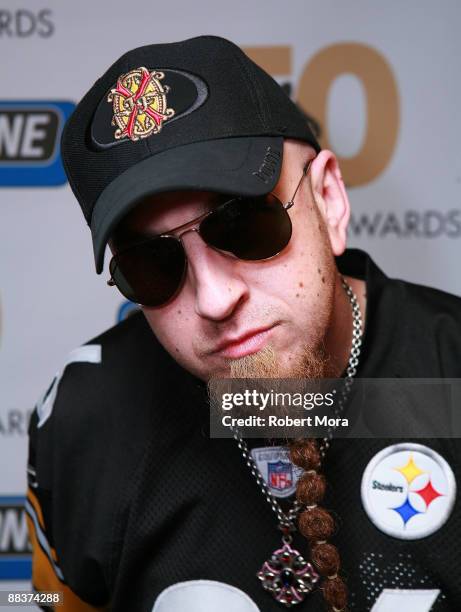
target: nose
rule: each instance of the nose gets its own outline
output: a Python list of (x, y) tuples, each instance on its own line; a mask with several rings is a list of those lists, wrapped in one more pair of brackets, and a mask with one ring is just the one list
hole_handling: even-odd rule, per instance
[(183, 243), (188, 259), (188, 269), (186, 281), (194, 293), (195, 301), (195, 312), (201, 317), (215, 321), (220, 321), (227, 318), (248, 298), (249, 288), (238, 269), (241, 261), (229, 255), (219, 252), (206, 244), (197, 232), (191, 232), (182, 238)]

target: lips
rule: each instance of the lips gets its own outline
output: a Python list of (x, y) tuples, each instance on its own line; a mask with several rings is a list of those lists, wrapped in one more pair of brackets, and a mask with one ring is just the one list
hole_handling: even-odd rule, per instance
[(219, 344), (217, 348), (213, 350), (213, 354), (217, 355), (221, 357), (237, 359), (256, 352), (262, 349), (267, 342), (275, 326), (254, 329), (235, 337), (226, 338)]

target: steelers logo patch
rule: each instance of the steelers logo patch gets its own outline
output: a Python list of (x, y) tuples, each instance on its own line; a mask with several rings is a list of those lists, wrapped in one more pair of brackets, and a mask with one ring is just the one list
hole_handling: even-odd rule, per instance
[(456, 482), (452, 469), (443, 457), (429, 447), (414, 443), (400, 443), (385, 448), (375, 455), (367, 466), (362, 477), (361, 492), (362, 502), (367, 515), (377, 528), (387, 534), (400, 539), (417, 539), (425, 537), (437, 531), (447, 520), (452, 510), (456, 497)]

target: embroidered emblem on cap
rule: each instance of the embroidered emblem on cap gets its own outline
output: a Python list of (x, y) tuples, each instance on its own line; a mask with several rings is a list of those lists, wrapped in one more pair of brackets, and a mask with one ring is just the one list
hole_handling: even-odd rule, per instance
[(160, 132), (164, 121), (174, 116), (175, 112), (172, 108), (168, 108), (166, 96), (169, 90), (168, 86), (162, 85), (160, 81), (164, 78), (164, 73), (156, 70), (150, 71), (144, 67), (140, 67), (120, 76), (117, 81), (116, 87), (111, 90), (106, 101), (113, 103), (113, 113), (112, 125), (116, 125), (115, 138), (120, 139), (127, 137), (134, 141), (141, 139)]
[(451, 512), (456, 496), (456, 481), (451, 467), (438, 453), (424, 445), (412, 443), (402, 443), (387, 447), (375, 455), (366, 467), (362, 478), (361, 493), (363, 506), (370, 519), (378, 529), (389, 535), (402, 539), (417, 539), (428, 536), (438, 530), (447, 520)]
[(270, 490), (273, 495), (280, 498), (287, 498), (295, 492), (298, 479), (303, 470), (290, 462), (287, 449), (282, 446), (275, 446), (273, 447), (254, 448), (251, 451), (252, 456), (255, 461), (257, 466)]

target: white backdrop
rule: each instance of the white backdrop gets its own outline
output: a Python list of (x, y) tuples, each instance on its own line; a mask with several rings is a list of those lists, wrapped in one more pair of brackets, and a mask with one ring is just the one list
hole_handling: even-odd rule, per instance
[(38, 182), (57, 180), (60, 171), (33, 157), (40, 154), (45, 124), (35, 124), (35, 132), (14, 132), (14, 118), (29, 110), (40, 115), (52, 103), (77, 102), (99, 75), (124, 51), (143, 44), (174, 41), (205, 33), (225, 36), (237, 42), (271, 71), (280, 83), (290, 85), (293, 97), (321, 124), (323, 145), (331, 146), (340, 157), (353, 208), (350, 245), (366, 249), (389, 275), (431, 285), (461, 295), (459, 268), (461, 224), (461, 159), (460, 4), (455, 0), (412, 0), (378, 3), (367, 0), (292, 0), (284, 3), (274, 0), (234, 0), (230, 2), (177, 0), (169, 4), (149, 2), (134, 4), (119, 0), (92, 2), (20, 2), (5, 0), (0, 8), (0, 436), (0, 579), (23, 577), (28, 565), (19, 569), (14, 560), (28, 557), (22, 519), (9, 498), (23, 495), (25, 489), (26, 425), (28, 413), (70, 350), (115, 323), (122, 300), (94, 271), (89, 230), (67, 184), (56, 186), (36, 186)]

